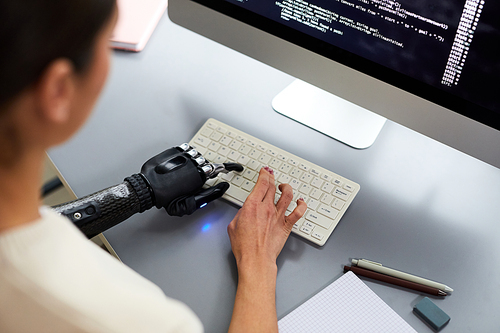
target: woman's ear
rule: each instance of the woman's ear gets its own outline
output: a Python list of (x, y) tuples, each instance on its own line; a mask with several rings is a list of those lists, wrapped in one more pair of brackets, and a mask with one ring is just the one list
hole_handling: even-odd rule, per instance
[(53, 61), (46, 69), (36, 84), (38, 110), (45, 121), (47, 121), (59, 124), (63, 123), (70, 118), (71, 107), (75, 92), (75, 81), (74, 83), (75, 74), (73, 65), (69, 59), (60, 58)]

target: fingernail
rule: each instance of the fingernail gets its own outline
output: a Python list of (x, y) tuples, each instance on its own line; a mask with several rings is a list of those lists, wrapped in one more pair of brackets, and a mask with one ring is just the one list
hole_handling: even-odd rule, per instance
[(271, 175), (275, 175), (274, 174), (273, 168), (272, 170), (269, 166), (264, 166), (263, 169), (264, 169), (270, 173)]
[(299, 200), (301, 201), (305, 201), (304, 198), (300, 197)]

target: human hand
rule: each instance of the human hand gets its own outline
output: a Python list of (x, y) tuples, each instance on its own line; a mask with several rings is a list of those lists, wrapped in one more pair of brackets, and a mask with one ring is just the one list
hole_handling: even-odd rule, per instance
[(285, 216), (286, 211), (293, 197), (293, 191), (290, 185), (282, 184), (278, 187), (282, 193), (278, 202), (274, 204), (276, 190), (273, 170), (266, 167), (261, 169), (256, 185), (235, 217), (228, 226), (228, 232), (230, 239), (233, 253), (238, 265), (249, 265), (276, 264), (276, 260), (284, 245), (294, 225), (305, 213), (307, 206), (303, 199), (297, 200), (297, 207), (289, 215)]

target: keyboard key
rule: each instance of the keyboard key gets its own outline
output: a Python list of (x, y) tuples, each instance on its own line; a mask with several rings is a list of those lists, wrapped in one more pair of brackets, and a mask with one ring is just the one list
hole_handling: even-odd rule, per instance
[(236, 186), (241, 186), (245, 180), (242, 176), (238, 175), (239, 176), (234, 177), (232, 181), (230, 182)]
[(311, 234), (311, 236), (321, 241), (325, 236), (325, 233), (318, 228), (315, 228)]
[(225, 134), (227, 131), (227, 129), (223, 127), (219, 126), (217, 128), (218, 133), (219, 132)]
[(224, 146), (221, 146), (217, 152), (220, 155), (225, 157), (230, 153), (230, 149)]
[(212, 151), (208, 151), (203, 154), (203, 155), (206, 159), (212, 162), (213, 162), (218, 155), (214, 152)]
[(311, 185), (317, 188), (321, 188), (323, 184), (323, 181), (317, 177), (314, 177), (312, 181), (311, 180)]
[(278, 155), (278, 153), (273, 149), (268, 149), (267, 152), (267, 154), (273, 157), (277, 157)]
[(244, 155), (240, 155), (238, 159), (237, 158), (236, 162), (244, 166), (246, 166), (251, 159), (248, 156)]
[(233, 150), (230, 150), (230, 151), (227, 156), (227, 158), (233, 161), (239, 160), (238, 159), (240, 156), (240, 154)]
[(253, 159), (249, 161), (246, 166), (249, 168), (251, 168), (253, 170), (260, 170), (260, 168), (261, 164)]
[(307, 173), (304, 172), (302, 176), (300, 178), (301, 181), (305, 183), (308, 183), (309, 184), (313, 178), (313, 176), (311, 174)]
[(210, 137), (210, 139), (211, 139), (217, 142), (218, 141), (223, 137), (223, 134), (219, 132), (213, 132)]
[(317, 200), (319, 200), (321, 196), (324, 193), (318, 189), (314, 188), (313, 188), (309, 194), (309, 196)]
[(303, 225), (299, 230), (304, 233), (308, 235), (310, 235), (313, 229), (309, 227)]
[(259, 144), (257, 145), (257, 149), (261, 151), (261, 152), (265, 152), (267, 151), (267, 147), (263, 145)]
[(222, 174), (218, 177), (224, 181), (229, 182), (235, 177), (235, 173), (231, 172), (230, 172), (226, 174)]
[(337, 186), (342, 187), (343, 185), (343, 181), (339, 178), (334, 178), (333, 183), (334, 184)]
[(237, 133), (233, 131), (228, 131), (224, 134), (226, 134), (226, 136), (228, 136), (232, 138), (235, 138), (237, 135)]
[(320, 176), (321, 179), (325, 181), (329, 182), (333, 181), (333, 177), (331, 175), (327, 174), (324, 174)]
[(216, 142), (210, 142), (209, 146), (208, 144), (208, 149), (209, 149), (215, 152), (220, 148), (220, 144)]
[(317, 177), (320, 177), (321, 176), (321, 172), (317, 169), (315, 168), (311, 168), (309, 172), (313, 175)]
[(258, 159), (261, 155), (262, 153), (256, 149), (251, 149), (248, 155), (250, 157), (254, 159)]
[(233, 141), (231, 137), (227, 136), (222, 136), (222, 137), (219, 141), (219, 143), (225, 146), (227, 146)]
[(246, 181), (244, 181), (241, 187), (243, 189), (249, 192), (252, 190), (255, 184), (255, 183), (251, 182), (253, 181), (248, 180)]
[(301, 184), (297, 179), (293, 178), (292, 178), (289, 183), (292, 188), (294, 189), (298, 189)]
[(210, 137), (210, 136), (214, 131), (212, 129), (208, 128), (204, 128), (200, 133), (202, 133), (200, 134), (206, 137)]
[(271, 158), (269, 155), (263, 154), (262, 154), (258, 160), (264, 165), (268, 165), (269, 162)]
[(299, 166), (300, 169), (304, 171), (309, 171), (310, 167), (309, 165), (304, 163), (300, 163)]
[(327, 229), (332, 225), (333, 221), (329, 218), (314, 211), (309, 211), (311, 212), (307, 213), (306, 220), (308, 220), (316, 224), (321, 226), (326, 229)]
[(342, 199), (335, 198), (335, 199), (332, 204), (332, 207), (337, 208), (335, 209), (340, 210), (344, 207), (345, 201), (341, 200)]
[(240, 202), (242, 205), (244, 201), (245, 201), (249, 194), (248, 192), (239, 188), (235, 186), (230, 186), (228, 190), (226, 191), (224, 195), (227, 195), (234, 198)]
[(288, 174), (292, 168), (292, 166), (286, 163), (283, 163), (279, 169), (282, 173)]
[(239, 152), (244, 155), (248, 155), (250, 151), (252, 148), (250, 146), (246, 145), (242, 145), (239, 149), (238, 152)]
[(289, 213), (293, 212), (293, 210), (297, 207), (297, 203), (295, 201), (291, 201), (287, 209), (287, 210)]
[(289, 183), (292, 178), (289, 176), (285, 174), (281, 174), (279, 178), (278, 179), (279, 182), (282, 183)]
[(234, 140), (229, 144), (230, 149), (238, 150), (242, 145), (242, 143), (238, 141)]
[(246, 169), (245, 171), (244, 169), (242, 176), (243, 174), (243, 177), (249, 180), (255, 179), (254, 178), (256, 174), (256, 172), (248, 169)]
[(344, 184), (343, 188), (351, 192), (354, 190), (353, 186), (347, 183), (345, 184)]
[(295, 178), (296, 178), (300, 179), (303, 173), (301, 170), (295, 167), (290, 171), (289, 175)]
[(333, 196), (327, 193), (323, 193), (323, 194), (320, 201), (325, 204), (330, 205), (334, 198)]
[(327, 193), (331, 193), (332, 191), (335, 186), (331, 183), (327, 182), (325, 182), (323, 186), (322, 185), (321, 190)]
[(310, 185), (306, 184), (302, 184), (299, 189), (299, 193), (300, 192), (306, 195), (311, 191), (312, 187)]
[(313, 198), (310, 198), (308, 202), (307, 203), (307, 207), (312, 210), (316, 210), (319, 204), (319, 201)]
[(254, 140), (249, 139), (249, 140), (246, 141), (246, 144), (254, 148), (258, 146), (257, 145)]
[(216, 159), (212, 162), (215, 163), (223, 163), (227, 161), (225, 157), (220, 155), (217, 155)]
[(316, 226), (315, 224), (307, 220), (306, 219), (303, 223), (303, 225), (308, 227), (312, 229)]
[(336, 188), (334, 192), (333, 191), (333, 195), (345, 201), (347, 201), (348, 200), (350, 196), (350, 192), (348, 192), (339, 188)]
[(274, 169), (277, 170), (278, 170), (282, 163), (279, 159), (275, 158), (272, 158), (270, 162), (269, 161), (269, 166)]
[(281, 161), (286, 162), (288, 159), (288, 157), (282, 154), (279, 154), (278, 157)]
[(211, 178), (213, 179), (209, 179), (205, 182), (205, 186), (207, 187), (210, 187), (214, 185), (218, 179), (216, 178)]
[(201, 147), (195, 147), (197, 151), (201, 154), (205, 155), (208, 150), (207, 148), (203, 147), (199, 146)]
[(335, 209), (329, 206), (323, 204), (318, 207), (317, 212), (333, 220), (336, 218), (339, 212)]
[(195, 138), (195, 144), (205, 147), (207, 147), (210, 141), (209, 140), (209, 139), (202, 136), (199, 136)]

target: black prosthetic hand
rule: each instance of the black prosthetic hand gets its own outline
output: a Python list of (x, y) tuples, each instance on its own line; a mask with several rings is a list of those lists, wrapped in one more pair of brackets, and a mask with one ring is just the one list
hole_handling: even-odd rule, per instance
[(216, 199), (221, 197), (229, 187), (228, 183), (223, 182), (206, 189), (202, 188), (207, 179), (216, 177), (221, 172), (226, 173), (230, 171), (243, 171), (243, 167), (235, 163), (213, 164), (209, 162), (193, 148), (186, 144), (169, 149), (148, 160), (141, 168), (141, 174), (147, 182), (154, 196), (153, 200), (154, 204), (157, 208), (165, 208), (168, 214), (174, 216), (178, 216), (189, 215), (199, 208)]
[(140, 213), (154, 206), (158, 208), (165, 208), (168, 214), (174, 216), (180, 216), (192, 214), (197, 209), (222, 196), (229, 187), (228, 183), (222, 182), (212, 187), (203, 188), (206, 180), (217, 176), (220, 172), (243, 171), (243, 167), (235, 163), (213, 164), (209, 162), (193, 148), (186, 144), (168, 149), (147, 161), (141, 168), (141, 173), (125, 178), (123, 183), (103, 190), (74, 201), (53, 207), (56, 211), (72, 220), (88, 238), (92, 237), (120, 223), (136, 213)]

